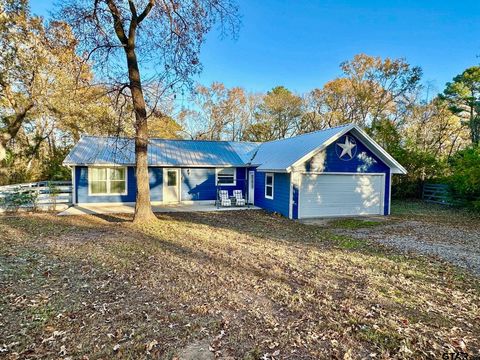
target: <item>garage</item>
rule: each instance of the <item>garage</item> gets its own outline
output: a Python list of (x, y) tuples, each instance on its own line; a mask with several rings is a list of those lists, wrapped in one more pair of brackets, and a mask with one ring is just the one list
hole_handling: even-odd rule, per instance
[(298, 218), (341, 216), (370, 215), (380, 215), (384, 213), (384, 202), (385, 174), (355, 174), (351, 173), (333, 174), (321, 173), (323, 174), (302, 174), (299, 192)]

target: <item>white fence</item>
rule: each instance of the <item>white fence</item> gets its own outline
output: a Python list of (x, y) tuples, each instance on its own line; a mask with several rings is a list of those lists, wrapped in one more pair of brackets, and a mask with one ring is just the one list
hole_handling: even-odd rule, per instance
[(59, 210), (64, 209), (72, 204), (72, 198), (71, 193), (72, 189), (72, 185), (70, 181), (41, 181), (41, 182), (18, 184), (4, 186), (0, 186), (0, 211), (35, 210)]

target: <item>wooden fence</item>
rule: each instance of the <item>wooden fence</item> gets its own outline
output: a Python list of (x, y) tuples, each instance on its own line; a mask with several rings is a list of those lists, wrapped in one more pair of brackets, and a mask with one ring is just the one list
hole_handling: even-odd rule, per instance
[(453, 205), (453, 199), (451, 190), (449, 185), (443, 184), (425, 183), (423, 187), (423, 192), (422, 197), (424, 201), (432, 203), (447, 205)]
[(64, 209), (72, 204), (72, 198), (71, 193), (73, 184), (69, 181), (42, 181), (40, 182), (19, 184), (3, 186), (0, 186), (0, 211), (34, 210), (38, 209), (45, 210), (51, 210)]

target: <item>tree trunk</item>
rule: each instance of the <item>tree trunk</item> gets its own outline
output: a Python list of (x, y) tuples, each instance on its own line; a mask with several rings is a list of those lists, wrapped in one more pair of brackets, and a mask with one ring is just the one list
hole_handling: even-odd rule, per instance
[(137, 189), (134, 222), (137, 223), (150, 221), (156, 219), (151, 207), (148, 168), (148, 158), (147, 154), (148, 146), (148, 128), (146, 110), (146, 106), (143, 93), (137, 59), (134, 49), (126, 47), (126, 53), (129, 75), (130, 87), (135, 115), (135, 128), (136, 132), (135, 141), (135, 156)]

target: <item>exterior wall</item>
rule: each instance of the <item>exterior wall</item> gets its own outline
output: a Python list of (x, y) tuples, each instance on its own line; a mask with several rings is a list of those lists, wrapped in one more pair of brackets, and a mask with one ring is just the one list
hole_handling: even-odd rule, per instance
[(385, 185), (384, 204), (384, 215), (388, 215), (390, 214), (390, 210), (391, 204), (390, 205), (391, 195), (391, 170), (389, 167), (387, 173), (386, 171), (385, 180)]
[(217, 188), (223, 190), (227, 190), (230, 196), (233, 195), (233, 190), (242, 190), (243, 196), (246, 197), (246, 173), (245, 168), (236, 168), (236, 185), (232, 186), (227, 185), (217, 186), (215, 185), (216, 177), (216, 172), (215, 168), (181, 168), (181, 175), (182, 180), (181, 185), (181, 201), (208, 200), (215, 200), (217, 195)]
[(163, 200), (163, 168), (157, 167), (150, 167), (149, 170), (150, 197), (151, 201), (159, 202)]
[(110, 195), (90, 196), (88, 192), (88, 167), (84, 166), (76, 166), (75, 171), (76, 180), (75, 182), (77, 203), (112, 203), (135, 202), (136, 194), (136, 184), (134, 168), (129, 166), (127, 169), (127, 195)]
[[(325, 166), (323, 170), (325, 172), (341, 172), (364, 173), (385, 173), (390, 171), (389, 167), (385, 164), (362, 143), (357, 138), (350, 134), (347, 136), (354, 138), (356, 142), (356, 154), (352, 159), (347, 161), (340, 159), (337, 155), (335, 147), (337, 146), (335, 142), (326, 148)], [(315, 162), (315, 159), (311, 159), (310, 165)], [(344, 136), (338, 140), (343, 143)]]
[(255, 205), (268, 211), (280, 213), (284, 216), (289, 217), (290, 191), (290, 174), (286, 173), (274, 173), (274, 194), (273, 199), (269, 199), (265, 198), (265, 173), (256, 171), (255, 176)]
[[(299, 185), (297, 179), (299, 175), (297, 174), (292, 174), (292, 218), (294, 219), (298, 219), (299, 209), (298, 207), (299, 203)], [(296, 181), (293, 181), (294, 176)]]
[[(217, 189), (215, 182), (215, 168), (181, 168), (181, 178), (180, 191), (181, 201), (210, 200), (214, 201), (216, 199)], [(88, 193), (88, 167), (84, 166), (77, 166), (75, 169), (75, 186), (74, 195), (79, 203), (132, 203), (136, 201), (136, 180), (134, 167), (128, 167), (127, 172), (127, 195), (122, 195), (90, 196)], [(163, 168), (159, 167), (149, 167), (149, 176), (151, 201), (160, 202), (163, 200)], [(246, 197), (246, 173), (245, 168), (236, 168), (236, 186), (221, 186), (220, 189), (228, 190), (230, 196), (233, 194), (233, 190), (240, 189)]]
[(181, 171), (181, 201), (190, 200), (215, 200), (216, 196), (215, 177), (215, 169), (207, 169), (183, 168)]
[[(310, 172), (323, 172), (327, 173), (332, 172), (339, 173), (343, 172), (350, 173), (385, 173), (384, 204), (384, 215), (388, 215), (390, 211), (390, 193), (391, 189), (390, 178), (390, 168), (385, 164), (356, 137), (349, 133), (347, 135), (355, 139), (356, 143), (356, 152), (354, 157), (350, 160), (343, 160), (338, 157), (336, 150), (336, 142), (330, 145), (323, 151), (316, 155), (311, 159), (305, 162), (304, 166), (295, 170)], [(298, 218), (298, 188), (294, 184), (294, 192), (293, 197), (294, 199), (292, 212), (294, 218)], [(344, 136), (338, 140), (344, 142)]]
[[(240, 168), (236, 168), (236, 185), (234, 186), (223, 185), (216, 187), (215, 188), (215, 197), (216, 195), (216, 189), (223, 190), (227, 190), (229, 195), (232, 196), (233, 194), (233, 190), (242, 190), (242, 193), (245, 199), (247, 192), (247, 172), (246, 168), (242, 167)], [(215, 187), (215, 182), (214, 185)]]

